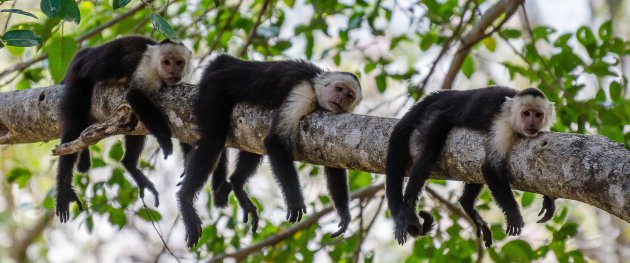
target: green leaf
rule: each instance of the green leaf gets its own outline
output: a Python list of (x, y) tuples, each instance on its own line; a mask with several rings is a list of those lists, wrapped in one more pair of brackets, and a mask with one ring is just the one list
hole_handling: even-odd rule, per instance
[(610, 97), (613, 101), (622, 100), (623, 98), (623, 94), (624, 90), (622, 86), (619, 82), (615, 81), (614, 81), (610, 83), (609, 87), (609, 91)]
[(9, 183), (17, 183), (19, 187), (19, 188), (23, 188), (32, 176), (32, 172), (28, 169), (24, 168), (13, 168), (15, 169), (10, 170), (8, 174), (7, 179)]
[(126, 219), (126, 215), (124, 214), (124, 210), (121, 208), (117, 208), (119, 209), (111, 209), (109, 213), (109, 221), (113, 224), (117, 225), (121, 228), (125, 225), (127, 221)]
[(18, 9), (4, 9), (0, 11), (1, 12), (5, 12), (18, 14), (33, 17), (31, 18), (39, 19), (35, 15), (29, 12)]
[(78, 48), (76, 43), (73, 39), (69, 37), (65, 37), (55, 36), (46, 43), (44, 50), (48, 53), (49, 59), (48, 66), (52, 77), (55, 83), (60, 83), (64, 77), (68, 67)]
[(596, 40), (594, 35), (590, 29), (591, 28), (585, 27), (587, 26), (583, 26), (578, 29), (576, 33), (576, 37), (581, 44), (586, 48), (589, 53), (593, 52), (594, 51), (589, 48), (593, 48), (596, 44)]
[(166, 37), (170, 40), (173, 41), (178, 41), (176, 37), (175, 33), (173, 29), (167, 21), (158, 14), (153, 12), (150, 16), (151, 21), (154, 27)]
[(494, 52), (496, 48), (496, 41), (491, 37), (486, 37), (481, 41), (484, 46), (491, 52)]
[(143, 208), (141, 208), (136, 214), (141, 218), (147, 221), (158, 221), (162, 219), (161, 214), (157, 211), (152, 209), (148, 209), (149, 212), (147, 212), (147, 209)]
[(462, 68), (461, 70), (466, 77), (469, 78), (471, 77), (475, 70), (474, 62), (473, 61), (471, 57), (472, 56), (467, 56), (463, 63)]
[(512, 260), (509, 261), (520, 262), (529, 262), (534, 259), (535, 253), (531, 247), (528, 243), (522, 240), (514, 240), (509, 242), (502, 247), (502, 253), (507, 256)]
[(386, 87), (386, 78), (385, 74), (380, 74), (375, 78), (377, 86), (377, 90), (381, 93), (382, 93), (385, 91)]
[(37, 46), (42, 44), (41, 37), (40, 37), (33, 32), (28, 30), (12, 30), (5, 33), (2, 40), (7, 46), (26, 47)]
[(607, 21), (601, 25), (598, 32), (599, 36), (602, 41), (607, 42), (609, 41), (612, 35), (612, 26), (611, 21)]
[(528, 192), (524, 192), (521, 198), (521, 203), (523, 208), (530, 206), (532, 203), (534, 199), (535, 195), (532, 193)]
[(54, 18), (58, 16), (58, 14), (61, 10), (61, 0), (41, 0), (40, 4), (40, 8), (43, 13), (50, 18)]
[(58, 15), (62, 20), (70, 22), (73, 22), (78, 25), (80, 22), (80, 18), (81, 18), (79, 9), (77, 3), (73, 0), (60, 0), (61, 2), (61, 7), (60, 11)]
[(125, 6), (132, 1), (130, 0), (112, 0), (112, 6), (114, 10)]
[(519, 30), (511, 29), (504, 29), (502, 30), (501, 30), (500, 34), (506, 38), (517, 38), (521, 37), (521, 33)]
[(109, 155), (109, 157), (117, 161), (123, 160), (122, 159), (124, 154), (121, 142), (118, 142), (114, 144), (110, 150)]

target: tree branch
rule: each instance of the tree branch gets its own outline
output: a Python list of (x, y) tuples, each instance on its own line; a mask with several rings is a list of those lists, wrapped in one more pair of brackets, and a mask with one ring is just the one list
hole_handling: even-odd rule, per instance
[[(501, 0), (489, 8), (481, 18), (478, 23), (465, 34), (464, 35), (461, 40), (461, 44), (453, 59), (444, 81), (442, 89), (451, 89), (455, 78), (468, 54), (470, 53), (470, 49), (473, 45), (487, 36), (486, 31), (501, 15), (505, 15), (504, 19), (502, 20), (501, 25), (511, 17), (513, 13), (517, 10), (523, 0)], [(498, 30), (501, 26), (497, 26), (492, 30), (494, 31)]]
[[(509, 162), (512, 173), (512, 185), (515, 189), (584, 202), (602, 209), (630, 222), (630, 152), (620, 144), (601, 136), (589, 136), (574, 134), (546, 132), (535, 138), (518, 140), (511, 152)], [(387, 143), (397, 119), (349, 114), (338, 114), (316, 111), (301, 122), (296, 143), (295, 158), (300, 161), (334, 167), (347, 168), (377, 173), (384, 173)], [(0, 93), (0, 144), (28, 143), (52, 140), (60, 137), (57, 112), (62, 86), (47, 88), (36, 88), (27, 90)], [(485, 155), (484, 145), (486, 138), (484, 134), (463, 129), (456, 129), (450, 133), (438, 164), (431, 174), (432, 178), (464, 181), (470, 183), (484, 183), (480, 169)], [(263, 108), (238, 104), (233, 113), (227, 146), (255, 153), (264, 153), (263, 138), (267, 134), (273, 113)], [(149, 94), (164, 110), (169, 119), (174, 137), (190, 144), (198, 139), (197, 128), (194, 123), (191, 106), (197, 94), (196, 86), (182, 85), (178, 87), (165, 89), (158, 94)], [(108, 118), (123, 101), (125, 87), (96, 87), (93, 96), (91, 114), (98, 123)], [(146, 134), (146, 132), (135, 129), (124, 134)]]

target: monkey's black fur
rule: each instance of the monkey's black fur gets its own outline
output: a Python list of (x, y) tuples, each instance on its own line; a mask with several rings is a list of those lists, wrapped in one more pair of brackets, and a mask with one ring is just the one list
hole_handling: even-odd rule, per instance
[[(294, 88), (305, 81), (313, 84), (314, 78), (325, 71), (310, 63), (303, 61), (250, 62), (237, 59), (227, 55), (221, 55), (212, 61), (204, 73), (199, 86), (199, 95), (194, 106), (197, 117), (201, 138), (187, 160), (186, 173), (178, 193), (180, 209), (187, 234), (186, 238), (189, 248), (196, 244), (201, 234), (201, 222), (193, 204), (196, 195), (213, 171), (212, 187), (216, 205), (225, 207), (229, 191), (234, 190), (235, 195), (244, 211), (244, 221), (247, 221), (249, 212), (253, 215), (253, 231), (257, 228), (258, 216), (255, 207), (244, 190), (243, 186), (259, 164), (262, 156), (257, 154), (240, 152), (236, 170), (228, 183), (226, 179), (227, 174), (224, 147), (233, 108), (237, 103), (247, 103), (264, 106), (273, 109), (279, 109)], [(292, 154), (293, 144), (292, 138), (278, 134), (279, 115), (276, 111), (270, 132), (265, 139), (265, 148), (270, 160), (274, 175), (282, 191), (287, 208), (287, 221), (292, 222), (299, 221), (306, 210), (297, 172), (293, 163), (294, 159)], [(342, 220), (340, 234), (345, 230), (350, 221), (348, 202), (348, 184), (344, 169), (326, 168), (329, 189), (338, 212)]]
[[(438, 160), (449, 133), (453, 128), (463, 127), (488, 133), (506, 98), (516, 96), (518, 91), (503, 87), (489, 87), (481, 89), (461, 91), (440, 91), (431, 94), (412, 107), (396, 126), (390, 138), (387, 157), (386, 178), (386, 192), (389, 208), (396, 224), (395, 237), (401, 245), (405, 242), (407, 232), (414, 237), (427, 233), (433, 221), (428, 213), (420, 211), (424, 221), (422, 225), (415, 213), (415, 207), (420, 193), (425, 184), (431, 170)], [(481, 170), (493, 196), (506, 215), (508, 227), (507, 232), (511, 235), (519, 235), (524, 224), (509, 184), (509, 170), (505, 159), (496, 160), (487, 156)], [(465, 212), (475, 223), (478, 235), (483, 234), (486, 247), (492, 244), (491, 232), (487, 224), (474, 208), (474, 203), (482, 188), (483, 184), (466, 184), (460, 202)], [(418, 156), (412, 161), (410, 154), (410, 138), (414, 130), (420, 130), (420, 138), (417, 143), (422, 147)], [(544, 201), (543, 210), (547, 209), (547, 220), (554, 214), (553, 202)], [(544, 96), (541, 92), (535, 89), (523, 90), (520, 95)], [(403, 178), (409, 170), (410, 177), (403, 195)]]
[[(65, 87), (59, 108), (61, 127), (61, 144), (77, 139), (81, 133), (91, 123), (90, 116), (91, 100), (94, 86), (97, 82), (104, 81), (131, 80), (133, 75), (136, 70), (149, 46), (174, 43), (165, 40), (159, 44), (152, 39), (136, 36), (129, 36), (117, 39), (98, 47), (83, 49), (76, 54), (67, 71), (64, 81)], [(132, 83), (126, 99), (133, 109), (137, 116), (156, 138), (166, 157), (172, 152), (171, 134), (166, 115), (142, 91), (142, 83)], [(73, 166), (77, 160), (77, 153), (60, 156), (58, 167), (56, 213), (62, 223), (69, 220), (69, 204), (76, 201), (78, 206), (82, 211), (81, 202), (71, 186)], [(148, 189), (156, 197), (156, 207), (159, 203), (157, 191), (153, 185), (137, 167), (139, 156), (144, 145), (145, 136), (125, 136), (125, 155), (122, 161), (125, 168), (129, 171), (139, 188), (141, 198), (144, 194), (144, 189)], [(81, 154), (76, 168), (81, 172), (86, 172), (90, 166), (90, 160), (89, 149), (84, 149)]]

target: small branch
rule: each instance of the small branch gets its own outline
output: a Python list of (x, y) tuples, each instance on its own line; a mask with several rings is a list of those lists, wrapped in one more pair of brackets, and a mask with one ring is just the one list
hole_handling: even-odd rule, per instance
[(30, 245), (43, 231), (48, 225), (54, 216), (54, 212), (53, 214), (49, 209), (43, 216), (35, 225), (35, 226), (27, 231), (24, 237), (18, 240), (14, 240), (9, 253), (11, 257), (17, 262), (24, 262), (26, 259), (26, 251)]
[[(503, 14), (505, 14), (504, 21), (507, 21), (517, 9), (523, 0), (501, 0), (488, 9), (484, 15), (481, 18), (477, 24), (464, 35), (461, 40), (462, 44), (456, 53), (443, 83), (442, 89), (451, 89), (455, 78), (461, 67), (465, 59), (470, 52), (470, 48), (484, 37), (486, 29), (491, 26), (494, 21)], [(499, 29), (500, 25), (493, 29), (493, 32)]]
[[(12, 14), (13, 13), (9, 12), (7, 19), (5, 23), (3, 33), (5, 33), (6, 32), (8, 28), (9, 22), (12, 16)], [(18, 0), (14, 0), (11, 6), (11, 9), (14, 9), (16, 5), (17, 1)]]
[(136, 126), (142, 124), (136, 118), (130, 105), (125, 103), (120, 105), (109, 118), (102, 122), (91, 125), (82, 132), (80, 136), (76, 140), (59, 145), (54, 149), (52, 151), (53, 155), (65, 155), (77, 152), (99, 142), (101, 140), (111, 136), (136, 130)]
[[(144, 7), (145, 3), (141, 3), (128, 11), (97, 27), (85, 33), (76, 39), (77, 45), (88, 39), (98, 34), (104, 30), (117, 23), (131, 16), (139, 11)], [(48, 58), (48, 54), (42, 54), (31, 59), (17, 64), (1, 72), (0, 73), (0, 79), (13, 72), (23, 70), (36, 63), (44, 60)]]
[(240, 51), (238, 53), (238, 57), (242, 57), (246, 54), (247, 50), (247, 49), (252, 42), (254, 37), (255, 37), (257, 29), (260, 25), (262, 23), (262, 19), (264, 15), (271, 0), (264, 0), (263, 5), (255, 23), (251, 31), (250, 31), (245, 43), (242, 47)]
[[(296, 224), (292, 227), (286, 230), (276, 234), (254, 245), (240, 249), (236, 251), (216, 256), (210, 259), (210, 262), (220, 262), (227, 258), (232, 258), (237, 261), (241, 261), (251, 254), (260, 252), (263, 248), (272, 246), (292, 237), (297, 233), (315, 224), (320, 218), (334, 210), (333, 205), (329, 205), (302, 221)], [(384, 184), (379, 184), (377, 185), (369, 186), (358, 191), (351, 195), (351, 199), (363, 199), (373, 196), (384, 188)]]
[[(200, 65), (202, 64), (204, 60), (214, 52), (222, 36), (227, 30), (231, 25), (233, 19), (238, 12), (243, 1), (244, 0), (239, 0), (235, 7), (233, 7), (229, 17), (227, 19), (225, 23), (218, 33), (213, 41), (212, 45), (210, 47), (208, 52), (204, 56), (199, 59)], [(217, 19), (220, 15), (220, 13), (217, 13)]]
[[(384, 203), (385, 197), (383, 196), (380, 201), (376, 211), (373, 216), (368, 225), (365, 229), (365, 232), (361, 231), (359, 234), (359, 239), (355, 252), (354, 257), (354, 259), (357, 263), (359, 260), (359, 254), (361, 251), (362, 244), (363, 244), (371, 229), (378, 216), (379, 215)], [(362, 222), (359, 229), (363, 229), (363, 223)], [(361, 214), (363, 214), (363, 207), (361, 207)]]

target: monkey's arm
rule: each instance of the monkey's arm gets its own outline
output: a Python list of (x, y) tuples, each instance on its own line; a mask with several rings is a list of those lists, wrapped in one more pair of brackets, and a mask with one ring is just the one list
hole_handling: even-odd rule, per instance
[(135, 87), (137, 84), (132, 83), (132, 88), (127, 92), (126, 99), (140, 120), (147, 128), (151, 134), (155, 136), (163, 152), (165, 160), (172, 152), (172, 148), (173, 148), (171, 140), (172, 134), (168, 122), (168, 118), (164, 112), (146, 96), (144, 92), (137, 87)]
[(502, 209), (507, 221), (506, 234), (513, 236), (520, 235), (522, 229), (524, 225), (524, 222), (520, 213), (518, 205), (512, 194), (508, 178), (510, 174), (507, 168), (507, 160), (502, 160), (494, 162), (489, 158), (486, 159), (482, 166), (482, 173), (492, 195), (501, 209)]
[(347, 173), (345, 169), (328, 167), (324, 167), (326, 178), (328, 191), (329, 191), (333, 201), (334, 206), (341, 221), (338, 225), (339, 226), (339, 230), (331, 235), (331, 237), (336, 237), (342, 235), (346, 230), (351, 220), (351, 216), (349, 210), (349, 194)]

